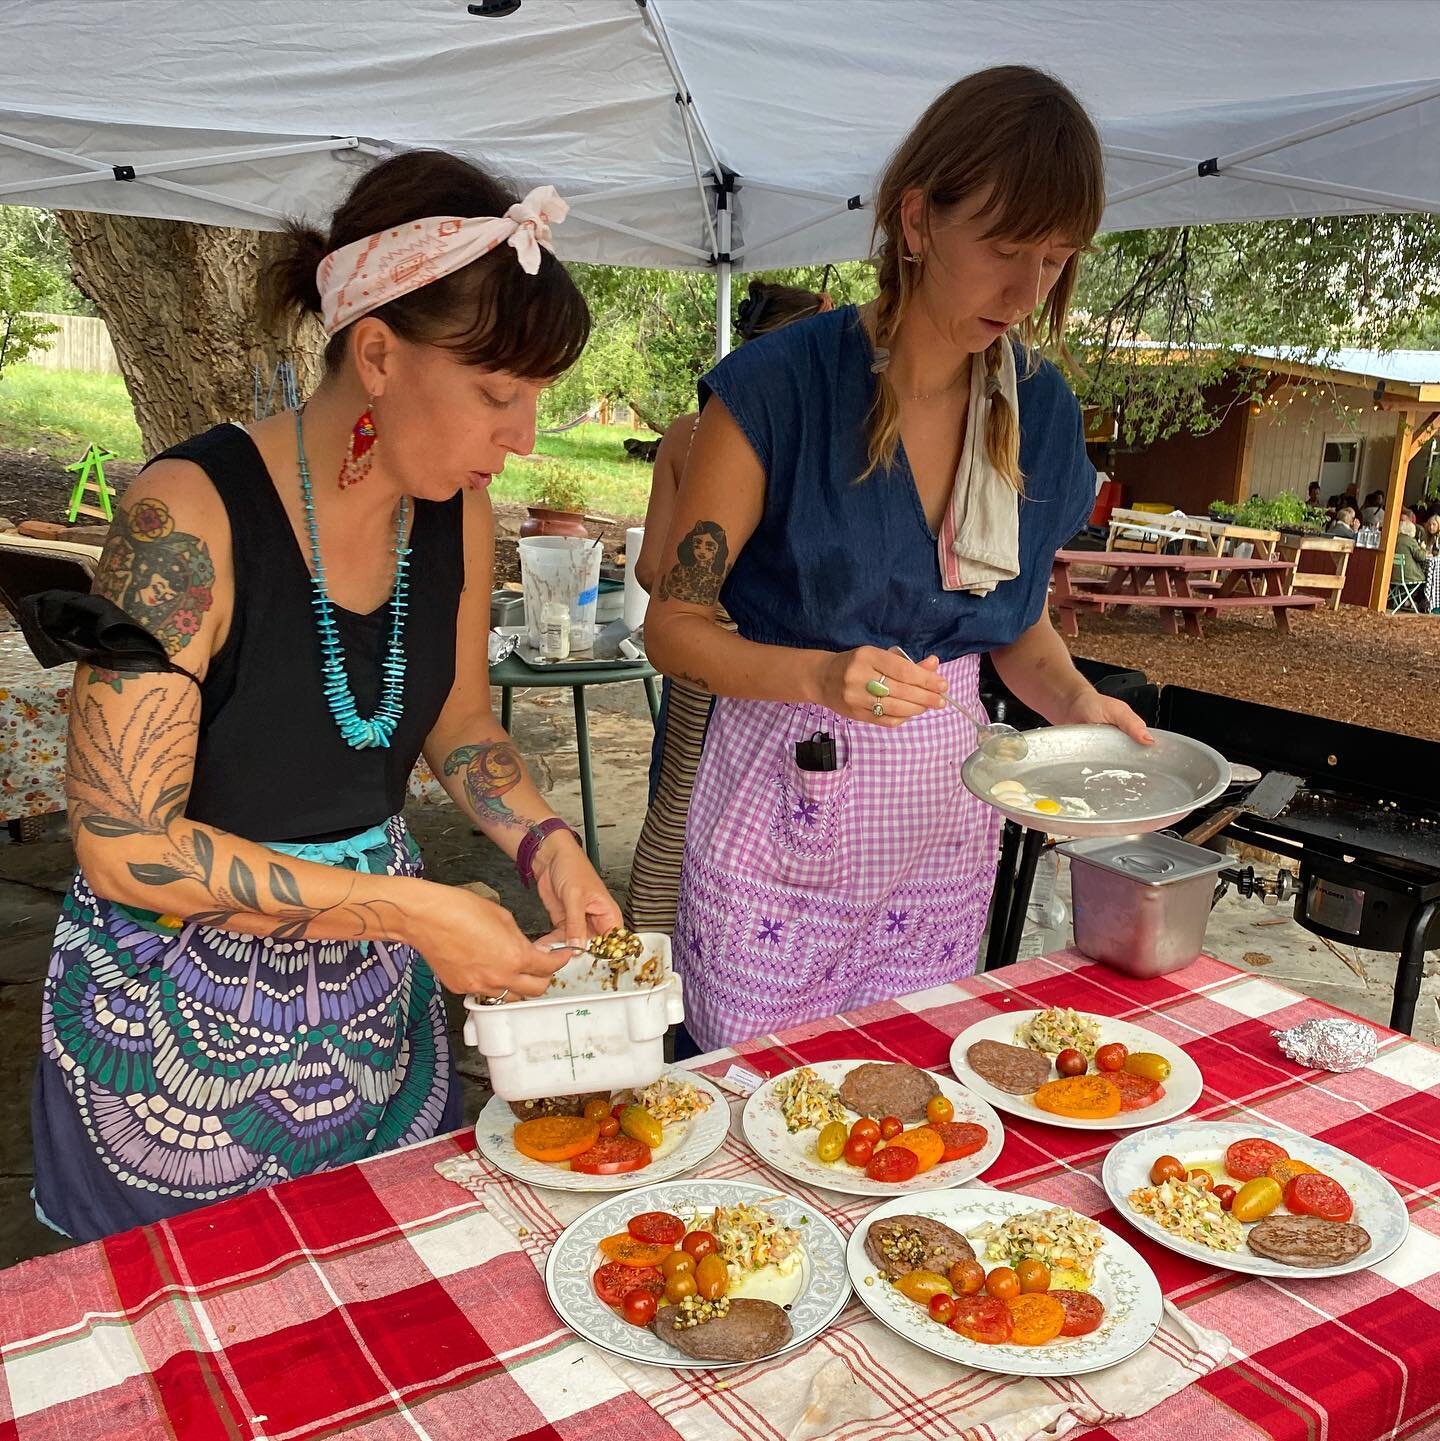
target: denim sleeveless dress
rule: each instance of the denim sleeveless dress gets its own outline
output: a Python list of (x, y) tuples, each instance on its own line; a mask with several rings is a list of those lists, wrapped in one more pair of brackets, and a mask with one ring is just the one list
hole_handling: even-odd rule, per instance
[[(993, 883), (999, 817), (960, 785), (960, 765), (974, 747), (974, 724), (948, 707), (891, 729), (865, 725), (814, 705), (719, 698), (691, 802), (674, 939), (692, 1036), (706, 1050), (971, 975)], [(892, 466), (856, 483), (867, 464), (864, 421), (874, 391), (870, 346), (854, 307), (846, 307), (748, 343), (701, 381), (701, 405), (718, 400), (737, 421), (766, 471), (763, 517), (733, 566), (720, 597), (742, 636), (763, 644), (841, 651), (864, 645), (939, 656), (952, 694), (975, 705), (979, 655), (1014, 641), (1043, 616), (1053, 555), (1084, 523), (1094, 503), (1095, 473), (1086, 456), (1079, 405), (1053, 365), (1016, 356), (1025, 496), (1019, 501), (1019, 574), (983, 597), (942, 589), (937, 547), (902, 447)], [(803, 772), (794, 762), (794, 744), (819, 729), (835, 738), (838, 770)]]

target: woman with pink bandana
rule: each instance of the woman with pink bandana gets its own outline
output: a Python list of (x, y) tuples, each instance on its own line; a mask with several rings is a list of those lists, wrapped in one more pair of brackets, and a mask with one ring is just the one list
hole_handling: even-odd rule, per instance
[(401, 816), (408, 775), (421, 753), (469, 819), (514, 858), (522, 880), (537, 887), (560, 936), (579, 942), (621, 917), (570, 829), (547, 808), (490, 708), (485, 659), (495, 530), (486, 486), (510, 456), (533, 449), (538, 393), (578, 358), (590, 328), (585, 302), (548, 247), (567, 206), (548, 186), (520, 199), (474, 166), (439, 152), (412, 152), (381, 163), (360, 180), (322, 233), (296, 224), (273, 277), (277, 305), (317, 313), (329, 337), (322, 383), (300, 408), (250, 425), (222, 424), (158, 456), (129, 487), (96, 577), (95, 594), (150, 633), (155, 654), (132, 670), (105, 664), (98, 648), (78, 667), (71, 711), (69, 799), (78, 870), (59, 919), (46, 986), (33, 1106), (37, 1210), (42, 1220), (83, 1241), (446, 1131), (462, 1119), (441, 988), (499, 999), (539, 995), (566, 956), (527, 941), (508, 912), (468, 891), (427, 882)]

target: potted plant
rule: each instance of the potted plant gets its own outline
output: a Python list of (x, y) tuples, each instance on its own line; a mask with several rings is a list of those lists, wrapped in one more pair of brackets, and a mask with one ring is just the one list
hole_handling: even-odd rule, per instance
[(1309, 506), (1297, 493), (1287, 491), (1275, 496), (1270, 502), (1271, 528), (1281, 531), (1283, 535), (1306, 536), (1318, 536), (1324, 534), (1327, 522), (1327, 511)]
[(1208, 506), (1208, 513), (1211, 519), (1222, 522), (1229, 523), (1234, 521), (1237, 507), (1233, 503), (1216, 500)]
[(526, 501), (528, 515), (520, 529), (520, 537), (545, 536), (565, 536), (585, 538), (589, 534), (585, 522), (585, 495), (581, 480), (571, 471), (554, 461), (542, 460), (533, 463), (526, 472), (532, 498)]

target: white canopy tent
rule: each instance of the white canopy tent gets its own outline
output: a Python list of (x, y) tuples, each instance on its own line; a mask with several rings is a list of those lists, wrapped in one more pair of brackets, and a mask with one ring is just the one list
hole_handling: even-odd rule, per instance
[(1109, 188), (1106, 229), (1373, 210), (1440, 211), (1440, 2), (1424, 0), (896, 0), (527, 0), (508, 17), (473, 16), (460, 0), (0, 0), (0, 201), (269, 228), (288, 215), (323, 216), (369, 157), (430, 145), (482, 158), (523, 185), (553, 182), (574, 206), (556, 241), (564, 259), (718, 271), (724, 317), (731, 272), (859, 257), (868, 251), (870, 186), (884, 158), (932, 96), (959, 75), (996, 63), (1032, 63), (1060, 75), (1093, 111), (1105, 141)]

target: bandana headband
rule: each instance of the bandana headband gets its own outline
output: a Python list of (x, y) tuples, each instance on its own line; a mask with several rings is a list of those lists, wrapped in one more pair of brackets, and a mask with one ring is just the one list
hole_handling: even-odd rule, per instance
[(536, 275), (541, 263), (541, 248), (553, 251), (550, 226), (562, 223), (570, 207), (548, 184), (531, 190), (522, 200), (510, 206), (503, 217), (429, 217), (366, 237), (327, 254), (316, 269), (323, 324), (328, 336), (391, 301), (458, 270), (504, 243), (511, 245), (524, 272)]

